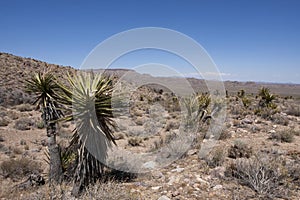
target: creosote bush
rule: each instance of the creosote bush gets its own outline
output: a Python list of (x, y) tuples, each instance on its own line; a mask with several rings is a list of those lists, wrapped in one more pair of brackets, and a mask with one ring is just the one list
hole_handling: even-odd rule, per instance
[(284, 142), (289, 143), (293, 142), (295, 133), (292, 129), (287, 129), (289, 130), (284, 130), (277, 132), (273, 133), (270, 135), (270, 139), (273, 139), (280, 142)]

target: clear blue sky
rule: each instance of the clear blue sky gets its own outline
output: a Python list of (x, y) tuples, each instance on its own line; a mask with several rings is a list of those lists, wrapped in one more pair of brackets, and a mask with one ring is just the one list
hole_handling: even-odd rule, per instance
[[(223, 79), (249, 81), (287, 82), (300, 83), (300, 0), (240, 0), (232, 1), (228, 0), (168, 1), (161, 0), (97, 1), (91, 1), (63, 0), (59, 1), (27, 0), (0, 1), (0, 51), (22, 56), (36, 58), (47, 62), (78, 67), (91, 50), (102, 41), (116, 33), (137, 27), (161, 27), (173, 29), (183, 33), (193, 38), (205, 48), (217, 65), (220, 71), (224, 74)], [(149, 52), (150, 61), (153, 61), (157, 53)]]

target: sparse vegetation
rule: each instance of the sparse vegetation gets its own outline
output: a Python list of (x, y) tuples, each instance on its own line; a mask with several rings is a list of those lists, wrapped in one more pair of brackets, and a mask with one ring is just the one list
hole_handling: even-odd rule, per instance
[(270, 139), (273, 139), (280, 142), (285, 142), (289, 143), (293, 142), (295, 133), (294, 131), (290, 129), (288, 129), (280, 131), (272, 133), (271, 132)]
[(24, 177), (29, 176), (27, 175), (38, 173), (38, 174), (42, 172), (42, 169), (40, 168), (40, 164), (35, 161), (30, 160), (26, 158), (19, 158), (21, 159), (16, 159), (6, 160), (1, 163), (0, 168), (1, 175), (2, 175), (6, 178), (11, 178), (15, 180), (21, 179)]
[(15, 123), (14, 128), (18, 130), (30, 130), (34, 124), (34, 121), (32, 119), (26, 118), (21, 118), (15, 121)]
[[(156, 199), (165, 196), (169, 198), (188, 199), (299, 199), (300, 172), (299, 125), (299, 85), (266, 84), (261, 93), (254, 94), (262, 84), (256, 83), (233, 83), (226, 81), (226, 99), (215, 99), (199, 87), (197, 80), (190, 80), (195, 90), (194, 98), (188, 100), (188, 106), (184, 105), (185, 98), (159, 86), (142, 86), (132, 93), (129, 104), (129, 113), (123, 116), (116, 115), (112, 116), (110, 104), (110, 93), (114, 80), (118, 81), (118, 77), (107, 82), (103, 79), (102, 86), (109, 85), (108, 90), (99, 93), (86, 87), (88, 77), (71, 74), (66, 80), (59, 66), (49, 67), (32, 59), (23, 62), (19, 57), (20, 65), (29, 66), (32, 72), (52, 68), (53, 81), (58, 85), (56, 102), (59, 110), (63, 111), (66, 122), (62, 118), (55, 124), (57, 141), (61, 149), (62, 169), (64, 182), (42, 185), (31, 185), (21, 190), (13, 188), (31, 177), (33, 173), (37, 174), (48, 168), (47, 150), (48, 140), (42, 136), (43, 128), (48, 129), (40, 117), (40, 113), (32, 105), (35, 95), (25, 95), (23, 91), (24, 80), (30, 80), (29, 74), (23, 73), (20, 80), (19, 72), (15, 73), (19, 67), (12, 67), (15, 71), (10, 75), (15, 77), (15, 87), (6, 87), (7, 76), (0, 80), (0, 141), (0, 182), (1, 186), (0, 198), (8, 199)], [(104, 128), (105, 117), (109, 120), (116, 116), (118, 128), (114, 133), (113, 125), (107, 125), (113, 131), (109, 132), (118, 145), (118, 153), (113, 155), (108, 151), (105, 166), (97, 161), (84, 146), (84, 141), (79, 138), (90, 133), (89, 128), (95, 125)], [(223, 129), (220, 133), (212, 126), (220, 108), (227, 103), (226, 121), (222, 123)], [(138, 175), (130, 171), (140, 171), (144, 160), (136, 157), (136, 152), (141, 152), (152, 156), (145, 166), (150, 169), (155, 168), (151, 173)], [(95, 120), (80, 120), (94, 109), (99, 111)], [(155, 166), (163, 161), (175, 158), (174, 162), (161, 168)], [(211, 148), (207, 157), (201, 157), (200, 152), (207, 147)], [(88, 106), (90, 97), (96, 99), (96, 106)], [(73, 117), (74, 105), (79, 109), (78, 116)], [(46, 173), (42, 175), (48, 183), (50, 178)], [(194, 125), (199, 125), (197, 129), (192, 129)], [(26, 158), (29, 162), (19, 161)], [(2, 162), (6, 170), (2, 171)], [(213, 91), (218, 96), (220, 91)], [(91, 79), (96, 78), (91, 73)], [(0, 53), (1, 60), (4, 54)], [(190, 111), (191, 116), (186, 115)], [(113, 144), (111, 140), (108, 144)], [(188, 133), (192, 130), (193, 134)]]

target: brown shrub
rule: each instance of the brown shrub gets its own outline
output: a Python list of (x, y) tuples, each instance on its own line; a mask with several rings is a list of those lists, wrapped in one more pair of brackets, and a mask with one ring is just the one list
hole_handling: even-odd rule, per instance
[(283, 130), (278, 132), (272, 133), (269, 138), (269, 139), (273, 139), (278, 141), (280, 142), (284, 142), (289, 143), (293, 142), (295, 133), (292, 129), (287, 129), (289, 130)]
[(14, 128), (18, 130), (30, 130), (31, 127), (34, 126), (34, 121), (30, 119), (26, 118), (20, 118), (22, 119), (18, 119), (15, 123)]
[(132, 146), (140, 146), (143, 140), (141, 138), (137, 137), (132, 137), (128, 139), (128, 144)]
[(6, 118), (8, 117), (0, 117), (0, 126), (8, 126), (9, 122), (10, 121)]
[(285, 184), (288, 175), (284, 160), (277, 157), (269, 157), (268, 155), (264, 155), (259, 157), (258, 156), (250, 158), (251, 159), (240, 158), (231, 163), (227, 168), (225, 174), (238, 180), (240, 184), (245, 185), (249, 187), (254, 191), (263, 197), (263, 199), (267, 199), (277, 197), (286, 197), (287, 195), (288, 189)]
[(3, 161), (1, 165), (0, 164), (0, 169), (1, 175), (2, 175), (6, 178), (18, 179), (22, 178), (31, 174), (40, 173), (42, 172), (42, 170), (39, 163), (35, 161), (27, 159), (28, 158), (21, 158), (19, 159), (14, 159)]
[(252, 154), (252, 148), (250, 147), (245, 143), (241, 141), (237, 140), (238, 141), (235, 141), (234, 145), (231, 146), (228, 151), (228, 157), (236, 159), (236, 158), (240, 158), (244, 157), (249, 158)]

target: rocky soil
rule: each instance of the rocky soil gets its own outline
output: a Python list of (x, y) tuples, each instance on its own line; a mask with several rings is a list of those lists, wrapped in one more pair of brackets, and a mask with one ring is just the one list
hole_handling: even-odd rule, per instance
[[(182, 110), (172, 93), (164, 88), (151, 85), (141, 87), (131, 94), (129, 107), (126, 115), (118, 116), (116, 120), (118, 127), (114, 134), (120, 151), (121, 161), (112, 157), (108, 162), (125, 170), (134, 170), (138, 161), (131, 156), (135, 154), (158, 152), (159, 156), (147, 161), (147, 168), (149, 172), (132, 176), (124, 181), (114, 180), (113, 184), (99, 183), (86, 190), (79, 199), (153, 199), (157, 200), (180, 199), (300, 199), (300, 100), (297, 85), (276, 86), (274, 103), (278, 105), (276, 109), (258, 109), (260, 99), (257, 95), (257, 91), (249, 92), (251, 87), (242, 84), (246, 92), (243, 98), (239, 96), (236, 89), (228, 87), (229, 95), (225, 98), (226, 108), (226, 117), (220, 136), (214, 137), (207, 136), (210, 121), (202, 123), (200, 128), (194, 133), (192, 142), (188, 147), (184, 146), (185, 139), (177, 136), (181, 134), (187, 137), (180, 129), (182, 121)], [(48, 184), (20, 189), (16, 186), (25, 181), (31, 173), (40, 173), (47, 180), (48, 165), (45, 152), (47, 152), (46, 137), (46, 132), (40, 117), (40, 112), (31, 105), (31, 97), (23, 92), (24, 86), (22, 81), (30, 76), (32, 71), (41, 71), (51, 67), (59, 73), (64, 69), (60, 66), (52, 65), (31, 59), (26, 59), (2, 53), (0, 55), (1, 66), (7, 66), (6, 70), (0, 66), (1, 81), (0, 86), (0, 195), (0, 199), (75, 199), (70, 193), (72, 183), (65, 182), (59, 186), (49, 187)], [(75, 124), (68, 123), (59, 125), (59, 132), (58, 141), (62, 147), (67, 147)], [(199, 153), (202, 146), (212, 141), (217, 142), (207, 156), (201, 157)], [(162, 160), (170, 159), (174, 158), (170, 164), (160, 168), (154, 166)], [(3, 165), (3, 163), (14, 160), (29, 167), (14, 167), (15, 164)], [(163, 148), (169, 146), (170, 152)], [(244, 99), (248, 100), (247, 106)]]

